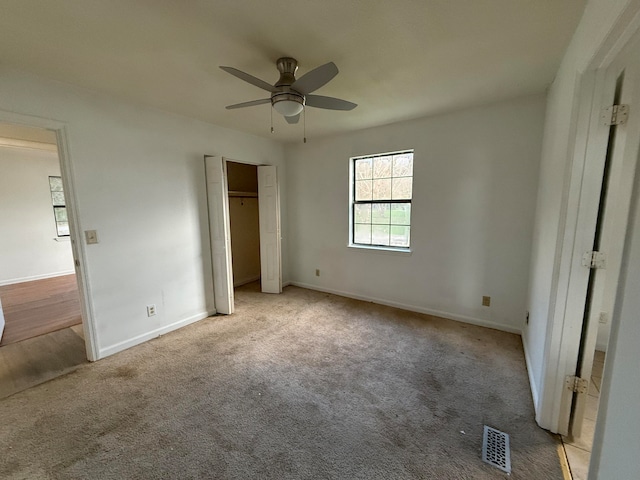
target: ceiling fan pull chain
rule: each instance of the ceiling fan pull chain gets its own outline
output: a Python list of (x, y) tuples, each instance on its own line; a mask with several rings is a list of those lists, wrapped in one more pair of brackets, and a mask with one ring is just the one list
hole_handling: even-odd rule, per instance
[(271, 121), (271, 131), (272, 135), (274, 133), (273, 122), (273, 109), (272, 105), (270, 109)]
[(306, 108), (303, 108), (303, 143), (307, 144), (306, 143), (307, 141), (306, 134)]

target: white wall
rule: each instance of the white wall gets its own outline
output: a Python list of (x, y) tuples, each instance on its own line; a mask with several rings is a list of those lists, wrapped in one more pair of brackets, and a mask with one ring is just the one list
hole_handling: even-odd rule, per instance
[(68, 237), (57, 237), (48, 176), (60, 176), (60, 167), (57, 154), (41, 150), (5, 147), (0, 147), (0, 246), (0, 285), (15, 283), (66, 274), (74, 272), (72, 251)]
[[(566, 283), (571, 252), (562, 250), (568, 201), (573, 139), (578, 105), (578, 82), (580, 73), (586, 69), (608, 34), (627, 6), (637, 0), (591, 0), (587, 6), (548, 94), (536, 211), (531, 263), (528, 302), (530, 321), (523, 331), (523, 339), (536, 411), (540, 415), (541, 405), (555, 394), (551, 391), (545, 392), (545, 378), (551, 370), (557, 369), (558, 343), (561, 335), (563, 311), (562, 306), (555, 308), (560, 279)], [(537, 417), (541, 425), (546, 428), (556, 428), (549, 419)]]
[[(0, 89), (3, 93), (2, 110), (54, 119), (67, 123), (70, 154), (79, 209), (79, 225), (82, 230), (97, 229), (100, 244), (86, 246), (87, 263), (84, 267), (91, 291), (100, 356), (110, 354), (202, 317), (213, 309), (213, 293), (210, 256), (203, 154), (220, 155), (250, 163), (278, 165), (282, 189), (286, 186), (282, 147), (272, 141), (95, 94), (5, 68), (0, 68)], [(283, 241), (283, 277), (287, 279), (286, 237)], [(146, 304), (156, 304), (158, 315), (146, 317)], [(287, 203), (285, 191), (282, 205)], [(282, 222), (286, 227), (286, 213)]]
[(621, 277), (618, 292), (618, 301), (613, 315), (611, 337), (611, 345), (607, 355), (599, 406), (598, 421), (596, 430), (589, 478), (606, 480), (611, 479), (636, 479), (640, 477), (640, 389), (640, 314), (640, 224), (640, 172), (636, 171), (635, 194), (627, 237)]
[[(323, 139), (312, 139), (306, 144), (288, 145), (287, 150), (290, 273), (293, 283), (386, 303), (519, 333), (524, 319), (532, 231), (545, 104), (545, 95), (537, 95), (435, 117), (425, 118)], [(347, 247), (349, 227), (349, 157), (410, 148), (415, 148), (411, 243), (412, 255), (380, 253)], [(482, 295), (491, 295), (491, 307), (481, 307)], [(320, 277), (315, 276), (315, 269), (320, 269)]]

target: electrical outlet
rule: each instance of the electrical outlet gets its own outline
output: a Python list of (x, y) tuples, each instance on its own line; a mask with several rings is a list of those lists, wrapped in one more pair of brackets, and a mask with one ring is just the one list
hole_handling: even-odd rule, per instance
[(155, 316), (156, 314), (156, 305), (154, 304), (147, 306), (147, 315), (148, 317)]
[(315, 275), (319, 277), (320, 275), (320, 270), (318, 269), (315, 270)]
[(485, 306), (489, 307), (490, 306), (491, 298), (490, 296), (483, 296), (482, 299), (482, 305)]

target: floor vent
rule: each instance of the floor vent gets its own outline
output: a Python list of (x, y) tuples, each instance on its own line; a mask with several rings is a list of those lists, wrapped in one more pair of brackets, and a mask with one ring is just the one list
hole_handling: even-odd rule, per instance
[(510, 450), (509, 439), (509, 435), (505, 433), (487, 426), (485, 424), (484, 428), (482, 452), (482, 460), (487, 463), (507, 473), (511, 472)]

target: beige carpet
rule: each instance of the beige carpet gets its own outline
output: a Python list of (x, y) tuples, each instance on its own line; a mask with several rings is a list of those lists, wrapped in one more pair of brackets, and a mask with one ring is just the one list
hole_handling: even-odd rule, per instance
[(555, 437), (536, 427), (520, 340), (518, 336), (297, 288), (287, 287), (282, 295), (263, 295), (253, 284), (237, 290), (235, 315), (214, 317), (99, 362), (78, 368), (75, 372), (0, 401), (0, 478), (23, 479), (155, 479), (200, 478), (233, 479), (483, 479), (510, 477), (480, 461), (482, 430), (484, 423), (511, 434), (513, 479), (562, 479)]

